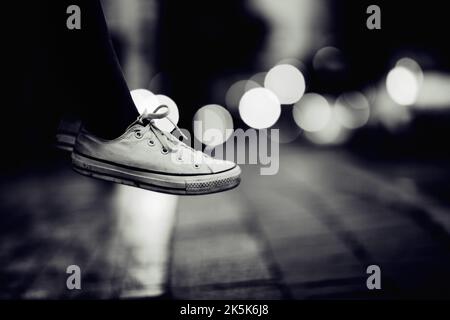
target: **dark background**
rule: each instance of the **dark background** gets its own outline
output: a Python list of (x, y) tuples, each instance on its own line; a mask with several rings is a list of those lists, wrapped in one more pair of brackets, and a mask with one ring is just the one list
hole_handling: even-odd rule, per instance
[[(180, 126), (189, 128), (195, 110), (212, 100), (212, 85), (217, 81), (235, 74), (258, 71), (258, 57), (267, 44), (267, 33), (270, 27), (263, 17), (250, 10), (246, 1), (198, 1), (190, 3), (169, 0), (157, 2), (157, 24), (144, 32), (155, 35), (156, 42), (147, 47), (148, 58), (156, 70), (163, 73), (162, 81), (163, 91), (174, 99), (183, 109)], [(42, 2), (23, 2), (4, 5), (6, 27), (2, 31), (3, 52), (7, 54), (3, 60), (3, 103), (2, 130), (3, 136), (14, 136), (4, 140), (4, 147), (8, 155), (1, 160), (15, 165), (35, 157), (40, 158), (49, 152), (48, 147), (52, 142), (58, 118), (67, 104), (76, 99), (76, 93), (71, 96), (61, 89), (62, 78), (70, 78), (72, 70), (59, 70), (56, 62), (58, 44), (41, 35), (43, 30), (53, 27), (55, 22), (48, 18), (49, 13), (44, 11)], [(333, 44), (344, 52), (346, 64), (344, 69), (337, 73), (307, 73), (308, 90), (325, 93), (334, 93), (361, 88), (382, 78), (392, 65), (392, 58), (404, 52), (412, 53), (426, 70), (450, 70), (449, 47), (446, 35), (448, 29), (446, 5), (441, 2), (376, 1), (382, 7), (382, 30), (370, 31), (365, 27), (366, 16), (365, 9), (372, 1), (328, 1)], [(405, 136), (407, 149), (417, 157), (430, 156), (433, 152), (443, 156), (449, 154), (426, 137), (447, 134), (448, 112), (442, 114), (419, 116)], [(384, 133), (376, 130), (368, 133), (362, 139), (370, 139), (370, 147), (380, 147), (383, 154), (386, 146), (397, 143), (397, 136), (386, 138)], [(120, 37), (113, 34), (119, 57), (127, 55), (127, 49)], [(303, 62), (311, 66), (312, 57)], [(65, 8), (62, 1), (58, 9)], [(94, 71), (95, 66), (88, 67)]]

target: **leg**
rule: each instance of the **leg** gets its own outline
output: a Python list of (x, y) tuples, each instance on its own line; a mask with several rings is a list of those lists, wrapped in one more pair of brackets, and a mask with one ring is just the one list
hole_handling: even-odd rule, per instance
[[(62, 43), (62, 59), (61, 63), (63, 72), (61, 79), (69, 78), (65, 88), (68, 96), (77, 96), (77, 106), (73, 106), (73, 110), (81, 116), (87, 129), (100, 137), (108, 139), (115, 138), (124, 132), (127, 126), (137, 118), (138, 114), (131, 97), (111, 42), (108, 30), (99, 0), (79, 0), (70, 2), (70, 4), (78, 4), (81, 9), (81, 30), (67, 30), (65, 20), (55, 19), (58, 23), (57, 43)], [(66, 19), (68, 16), (63, 9), (57, 13)], [(69, 2), (63, 1), (69, 6)]]

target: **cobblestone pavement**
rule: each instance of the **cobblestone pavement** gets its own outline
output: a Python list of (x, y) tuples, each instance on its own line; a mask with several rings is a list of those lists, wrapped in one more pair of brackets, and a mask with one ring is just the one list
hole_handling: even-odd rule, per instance
[[(394, 172), (357, 161), (344, 153), (303, 148), (283, 148), (279, 173), (275, 176), (260, 176), (258, 167), (244, 167), (241, 187), (231, 192), (199, 198), (181, 198), (175, 234), (171, 273), (172, 294), (178, 298), (219, 299), (226, 298), (251, 299), (380, 298), (450, 298), (450, 212), (445, 205), (427, 196), (414, 187), (413, 178), (418, 176), (420, 167), (408, 171), (397, 166)], [(372, 264), (380, 265), (382, 275), (382, 291), (369, 291), (366, 286), (366, 267)], [(441, 173), (436, 168), (427, 174), (428, 179), (438, 178)]]
[[(449, 175), (437, 166), (383, 166), (356, 159), (345, 153), (332, 150), (324, 151), (302, 147), (282, 147), (280, 169), (276, 176), (260, 176), (258, 166), (244, 166), (242, 186), (230, 192), (198, 197), (173, 197), (89, 179), (73, 173), (68, 165), (60, 163), (19, 175), (3, 176), (0, 185), (0, 299), (21, 298), (37, 299), (52, 298), (114, 298), (127, 297), (154, 298), (164, 293), (173, 298), (223, 299), (406, 298), (450, 298), (450, 222), (449, 205), (440, 201), (448, 188), (437, 182)], [(66, 266), (78, 264), (82, 271), (82, 291), (68, 291), (66, 287)], [(382, 274), (382, 291), (369, 291), (366, 287), (366, 267), (372, 264), (380, 265)], [(440, 186), (439, 197), (432, 196)]]

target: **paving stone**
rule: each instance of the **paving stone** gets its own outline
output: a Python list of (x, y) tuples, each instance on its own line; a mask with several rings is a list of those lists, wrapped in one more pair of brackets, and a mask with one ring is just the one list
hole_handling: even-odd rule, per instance
[(245, 233), (227, 233), (225, 234), (219, 234), (213, 237), (199, 238), (175, 242), (174, 253), (172, 265), (172, 286), (180, 286), (185, 287), (211, 284), (240, 282), (254, 280), (263, 280), (270, 279), (271, 275), (267, 264), (264, 258), (261, 245), (257, 240)]
[(271, 241), (275, 241), (279, 238), (286, 238), (299, 237), (311, 235), (326, 234), (331, 232), (329, 228), (322, 222), (318, 219), (302, 209), (299, 208), (297, 212), (291, 212), (282, 210), (275, 214), (271, 214), (261, 213), (257, 215), (260, 223), (260, 227), (265, 236)]
[(349, 278), (365, 274), (365, 267), (352, 253), (347, 246), (338, 239), (327, 235), (316, 235), (318, 236), (296, 237), (281, 239), (271, 242), (272, 251), (276, 261), (283, 275), (283, 279), (287, 285), (296, 284), (304, 282), (319, 281), (324, 281), (328, 279), (336, 279)]
[(179, 210), (177, 224), (177, 235), (184, 232), (197, 232), (201, 229), (205, 229), (219, 227), (223, 225), (232, 225), (241, 224), (247, 207), (239, 201), (239, 190), (233, 190), (226, 193), (215, 194), (191, 198), (180, 197)]

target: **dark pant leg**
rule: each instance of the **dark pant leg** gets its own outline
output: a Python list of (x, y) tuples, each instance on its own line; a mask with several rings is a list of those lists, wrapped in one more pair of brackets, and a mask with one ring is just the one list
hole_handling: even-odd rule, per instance
[[(6, 5), (4, 14), (10, 16), (7, 20), (8, 28), (2, 31), (6, 35), (2, 38), (7, 57), (4, 61), (7, 66), (5, 74), (9, 87), (3, 100), (3, 106), (8, 105), (3, 116), (7, 121), (1, 127), (7, 129), (13, 120), (21, 117), (21, 124), (26, 127), (22, 132), (28, 136), (27, 128), (33, 128), (33, 132), (45, 132), (44, 137), (54, 134), (58, 119), (65, 113), (79, 116), (90, 131), (104, 138), (114, 138), (121, 134), (130, 123), (138, 116), (113, 48), (101, 6), (99, 0), (55, 0), (19, 1)], [(68, 5), (78, 5), (81, 10), (81, 30), (69, 30), (66, 25), (66, 21), (69, 16), (66, 12)]]
[(61, 78), (64, 80), (68, 96), (76, 95), (76, 106), (72, 106), (72, 110), (78, 111), (84, 121), (87, 128), (95, 134), (105, 138), (114, 138), (120, 135), (130, 123), (136, 119), (138, 113), (132, 101), (129, 91), (113, 48), (103, 12), (99, 0), (79, 0), (75, 1), (62, 1), (68, 4), (77, 4), (81, 10), (81, 30), (68, 30), (65, 25), (68, 14), (62, 14), (64, 21), (59, 21), (57, 38), (61, 38), (62, 45), (62, 68)]

